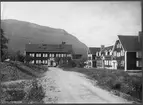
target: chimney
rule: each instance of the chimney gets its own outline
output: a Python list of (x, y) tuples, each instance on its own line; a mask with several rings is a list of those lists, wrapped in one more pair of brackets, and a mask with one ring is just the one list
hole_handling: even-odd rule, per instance
[(66, 43), (67, 42), (62, 42), (62, 45), (65, 45)]
[(102, 50), (106, 47), (104, 45), (101, 45), (101, 50)]

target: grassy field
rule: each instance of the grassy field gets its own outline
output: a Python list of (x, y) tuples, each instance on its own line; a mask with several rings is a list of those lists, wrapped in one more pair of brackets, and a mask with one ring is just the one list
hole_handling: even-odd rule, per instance
[(38, 84), (38, 78), (40, 78), (43, 74), (43, 73), (47, 71), (47, 68), (41, 65), (26, 64), (19, 62), (12, 61), (10, 62), (0, 62), (1, 82), (1, 96), (0, 96), (2, 104), (3, 103), (42, 103), (42, 99), (44, 98), (44, 94), (42, 86)]
[(142, 77), (140, 76), (134, 75), (130, 75), (126, 72), (117, 70), (99, 69), (93, 69), (77, 68), (64, 68), (64, 70), (68, 71), (72, 71), (79, 72), (84, 74), (90, 79), (94, 81), (97, 81), (97, 85), (101, 87), (110, 91), (112, 91), (117, 95), (123, 95), (121, 96), (129, 100), (141, 102), (142, 96)]

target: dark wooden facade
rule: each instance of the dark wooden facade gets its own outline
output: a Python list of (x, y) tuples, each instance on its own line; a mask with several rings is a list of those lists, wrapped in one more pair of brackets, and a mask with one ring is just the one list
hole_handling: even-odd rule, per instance
[[(41, 45), (37, 44), (28, 44), (26, 48), (26, 55), (30, 56), (32, 57), (32, 61), (29, 63), (37, 64), (41, 64), (51, 66), (56, 66), (61, 63), (68, 63), (69, 60), (72, 59), (72, 49), (71, 49), (72, 47), (67, 49), (65, 48), (69, 47), (69, 46), (63, 45), (61, 49), (61, 46), (55, 45), (48, 45), (44, 44), (44, 48), (43, 45), (39, 44)], [(40, 47), (37, 47), (38, 46)]]
[(117, 69), (124, 69), (125, 71), (128, 70), (141, 70), (142, 64), (141, 66), (142, 60), (141, 56), (142, 58), (141, 49), (139, 47), (140, 45), (139, 40), (139, 36), (124, 36), (120, 35), (118, 36), (119, 40), (117, 40), (114, 46), (113, 51), (113, 60), (115, 60), (117, 64)]

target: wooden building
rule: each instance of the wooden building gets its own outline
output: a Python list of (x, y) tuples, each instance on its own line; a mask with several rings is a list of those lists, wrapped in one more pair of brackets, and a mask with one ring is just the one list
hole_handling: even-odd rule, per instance
[(100, 47), (89, 47), (88, 51), (88, 55), (87, 66), (85, 67), (90, 68), (96, 68), (97, 66), (96, 55), (97, 57), (96, 53), (100, 51)]
[(26, 44), (26, 49), (25, 47), (26, 55), (32, 56), (30, 57), (33, 57), (33, 61), (32, 59), (31, 63), (36, 64), (41, 64), (51, 66), (55, 66), (59, 64), (59, 63), (68, 62), (70, 58), (71, 60), (72, 58), (73, 51), (72, 49), (72, 45), (68, 45), (68, 44), (63, 43), (58, 45), (52, 44)]
[(130, 70), (140, 70), (142, 66), (142, 58), (141, 47), (140, 47), (141, 45), (140, 40), (141, 42), (141, 37), (140, 35), (136, 36), (132, 36), (118, 35), (118, 39), (115, 43), (114, 47), (113, 48), (113, 60), (115, 61), (115, 65), (118, 66), (115, 68), (120, 69), (124, 69), (125, 71)]
[(97, 68), (112, 68), (112, 50), (113, 46), (111, 46), (105, 47), (103, 44), (100, 49), (100, 51), (96, 52)]

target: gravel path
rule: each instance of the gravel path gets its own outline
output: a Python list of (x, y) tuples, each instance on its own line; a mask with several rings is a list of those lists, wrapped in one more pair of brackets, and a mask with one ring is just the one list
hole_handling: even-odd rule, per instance
[(48, 69), (50, 70), (46, 72), (44, 77), (41, 78), (39, 82), (41, 83), (45, 91), (46, 95), (46, 96), (43, 101), (45, 102), (43, 103), (132, 103), (120, 97), (114, 95), (107, 91), (102, 89), (97, 86), (95, 86), (87, 79), (86, 78), (83, 74), (78, 73), (69, 71), (65, 71), (61, 70), (63, 69), (57, 68), (52, 67)]

